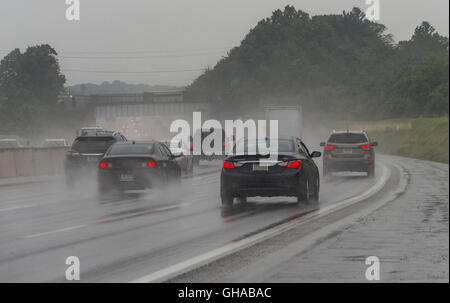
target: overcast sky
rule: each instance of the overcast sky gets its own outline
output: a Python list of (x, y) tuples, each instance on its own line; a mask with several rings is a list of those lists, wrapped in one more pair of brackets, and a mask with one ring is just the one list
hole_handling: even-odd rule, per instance
[[(27, 46), (46, 43), (54, 47), (59, 54), (60, 62), (69, 84), (88, 82), (99, 83), (116, 79), (132, 83), (179, 85), (189, 84), (208, 65), (212, 67), (231, 48), (238, 45), (250, 28), (254, 27), (259, 20), (270, 16), (272, 11), (290, 4), (312, 15), (336, 13), (340, 13), (344, 10), (349, 11), (356, 5), (366, 12), (367, 6), (364, 0), (158, 0), (81, 0), (81, 21), (66, 21), (65, 16), (66, 7), (65, 0), (0, 0), (0, 57), (17, 47), (24, 51)], [(415, 27), (424, 20), (429, 21), (441, 35), (448, 36), (449, 28), (449, 0), (380, 0), (380, 22), (386, 25), (396, 41), (409, 39)]]

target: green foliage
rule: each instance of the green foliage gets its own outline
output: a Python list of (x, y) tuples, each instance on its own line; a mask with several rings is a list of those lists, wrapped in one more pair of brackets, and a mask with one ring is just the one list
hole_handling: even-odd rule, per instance
[(410, 72), (400, 79), (396, 87), (403, 98), (402, 100), (405, 105), (405, 112), (407, 116), (413, 116), (420, 112), (424, 116), (431, 116), (448, 115), (449, 109), (449, 59), (448, 55), (436, 55), (424, 63), (421, 67)]
[(2, 59), (0, 63), (0, 131), (19, 134), (25, 134), (36, 133), (46, 125), (49, 120), (53, 120), (55, 115), (58, 110), (57, 103), (57, 97), (63, 90), (65, 81), (65, 77), (60, 72), (56, 51), (48, 45), (42, 45), (27, 48), (23, 54), (19, 49), (15, 49)]
[(449, 117), (443, 118), (424, 118), (391, 120), (385, 122), (412, 123), (412, 129), (400, 130), (374, 131), (369, 134), (378, 141), (379, 145), (376, 149), (379, 153), (389, 154), (449, 163)]
[[(326, 111), (338, 118), (358, 117), (371, 119), (402, 116), (406, 114), (413, 116), (426, 115), (444, 115), (449, 113), (442, 108), (448, 101), (448, 39), (441, 36), (426, 22), (417, 28), (411, 40), (394, 44), (391, 35), (385, 34), (386, 26), (366, 20), (364, 14), (359, 8), (337, 15), (310, 16), (306, 13), (288, 5), (283, 11), (279, 10), (273, 12), (272, 16), (259, 22), (246, 36), (239, 47), (234, 48), (212, 69), (208, 69), (188, 87), (187, 97), (192, 99), (210, 102), (218, 109), (228, 108), (230, 113), (245, 112), (282, 98), (284, 103), (301, 104), (309, 112)], [(425, 77), (428, 85), (420, 85)]]

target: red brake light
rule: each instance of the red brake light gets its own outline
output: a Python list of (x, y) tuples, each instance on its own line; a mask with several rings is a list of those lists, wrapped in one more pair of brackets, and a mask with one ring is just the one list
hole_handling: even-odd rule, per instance
[(156, 165), (156, 161), (155, 163), (154, 159), (150, 158), (149, 159), (141, 164), (142, 169), (143, 168), (150, 167), (155, 167)]
[(325, 147), (325, 150), (334, 149), (337, 147), (335, 145), (331, 145), (327, 144)]
[(367, 145), (360, 145), (359, 148), (366, 150), (370, 150), (370, 145), (366, 144)]
[(282, 167), (293, 168), (299, 168), (301, 165), (301, 160), (295, 160), (287, 162), (282, 162), (278, 164), (278, 165)]
[(240, 167), (244, 164), (240, 163), (232, 162), (228, 161), (224, 161), (223, 168), (226, 169), (231, 169), (235, 168)]
[(99, 165), (100, 168), (103, 169), (112, 169), (113, 167), (113, 163), (111, 162), (106, 161), (108, 160), (102, 160)]

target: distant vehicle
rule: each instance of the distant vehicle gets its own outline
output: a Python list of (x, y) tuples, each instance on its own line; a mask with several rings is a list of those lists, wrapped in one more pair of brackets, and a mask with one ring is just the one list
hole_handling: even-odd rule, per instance
[[(196, 138), (200, 137), (201, 149), (201, 155), (194, 155), (194, 165), (198, 165), (200, 160), (209, 160), (207, 161), (218, 159), (223, 160), (224, 158), (227, 138), (224, 129), (216, 129), (212, 128), (210, 129), (205, 129), (197, 130), (193, 138), (191, 149), (194, 151), (198, 147), (194, 146), (196, 143)], [(206, 155), (202, 147), (204, 139), (213, 133), (215, 130), (222, 133), (221, 135), (222, 139), (221, 146), (216, 147), (212, 146), (214, 141), (211, 142), (210, 148), (216, 148), (218, 152), (211, 155)]]
[(22, 147), (18, 140), (16, 139), (0, 139), (0, 148), (17, 148)]
[(66, 181), (67, 185), (71, 186), (86, 176), (91, 175), (95, 173), (99, 162), (110, 146), (116, 142), (126, 141), (126, 139), (120, 132), (101, 130), (83, 132), (74, 141), (70, 150), (66, 151), (65, 165)]
[(192, 154), (189, 150), (189, 147), (180, 140), (176, 141), (172, 140), (171, 141), (167, 140), (163, 141), (159, 142), (165, 145), (165, 146), (169, 148), (172, 154), (177, 157), (177, 161), (181, 168), (184, 173), (186, 174), (193, 175), (194, 158)]
[(67, 145), (67, 143), (65, 139), (45, 139), (42, 144), (42, 147), (66, 147)]
[(373, 148), (379, 144), (375, 141), (372, 142), (366, 132), (361, 130), (362, 131), (333, 131), (326, 142), (321, 142), (320, 145), (324, 147), (323, 156), (323, 176), (329, 175), (333, 172), (346, 171), (367, 172), (367, 177), (373, 177), (375, 173), (375, 152)]
[(222, 205), (227, 206), (232, 206), (235, 197), (242, 202), (246, 202), (247, 197), (258, 196), (292, 196), (297, 197), (297, 202), (318, 202), (320, 185), (319, 172), (313, 158), (322, 156), (320, 152), (315, 151), (310, 154), (304, 143), (298, 138), (282, 138), (278, 140), (278, 157), (275, 161), (269, 160), (269, 155), (266, 156), (262, 155), (267, 153), (266, 140), (250, 139), (240, 140), (234, 147), (233, 155), (228, 156), (224, 161), (221, 173), (221, 188), (220, 192)]
[(166, 185), (171, 181), (179, 181), (181, 176), (181, 169), (176, 160), (176, 156), (172, 155), (170, 151), (165, 145), (158, 142), (142, 142), (128, 141), (126, 142), (117, 142), (110, 147), (98, 165), (98, 184), (99, 192), (103, 194), (112, 191), (138, 190)]
[(107, 131), (101, 127), (97, 126), (92, 126), (94, 127), (84, 127), (76, 131), (76, 135), (77, 137), (84, 134), (93, 133), (104, 131)]
[(265, 108), (265, 114), (267, 129), (267, 134), (273, 137), (273, 134), (270, 134), (269, 129), (270, 124), (269, 121), (272, 120), (278, 120), (278, 136), (286, 138), (295, 137), (302, 139), (302, 110), (300, 106), (269, 106)]

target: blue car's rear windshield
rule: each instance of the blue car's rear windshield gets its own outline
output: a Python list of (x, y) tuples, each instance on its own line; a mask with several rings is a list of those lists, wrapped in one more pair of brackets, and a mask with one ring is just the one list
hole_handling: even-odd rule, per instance
[[(270, 141), (262, 140), (242, 140), (235, 145), (234, 152), (236, 154), (268, 154), (271, 150)], [(295, 152), (294, 143), (292, 140), (285, 140), (281, 139), (276, 141), (274, 148), (277, 148), (278, 153), (289, 152)]]
[(153, 154), (154, 152), (154, 144), (152, 143), (136, 143), (134, 144), (116, 144), (112, 146), (108, 152), (108, 155), (112, 155), (131, 154)]

